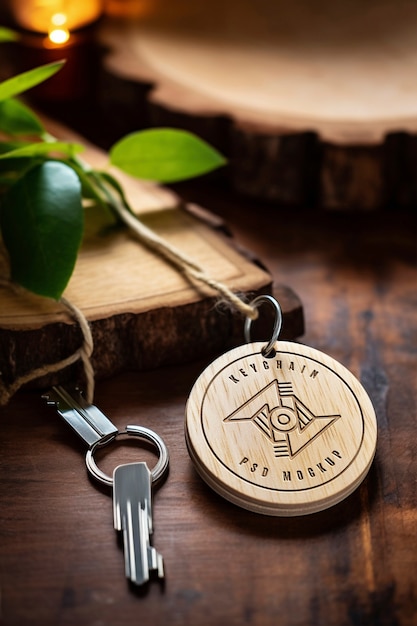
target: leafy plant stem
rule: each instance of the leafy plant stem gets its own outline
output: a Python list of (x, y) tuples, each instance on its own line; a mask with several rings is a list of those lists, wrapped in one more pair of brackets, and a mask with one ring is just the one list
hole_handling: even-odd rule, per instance
[[(51, 77), (62, 68), (64, 60), (30, 70), (0, 83), (0, 129), (5, 138), (0, 144), (0, 177), (1, 207), (0, 216), (1, 244), (7, 251), (10, 274), (17, 283), (40, 295), (57, 299), (61, 297), (71, 276), (84, 234), (88, 235), (84, 228), (85, 209), (92, 205), (100, 211), (88, 212), (89, 217), (107, 213), (107, 220), (122, 223), (135, 233), (139, 240), (174, 265), (182, 272), (194, 273), (193, 279), (203, 272), (194, 262), (161, 238), (144, 224), (131, 205), (121, 184), (110, 169), (102, 171), (91, 166), (79, 156), (85, 147), (74, 141), (60, 141), (47, 130), (39, 116), (18, 98), (24, 92)], [(109, 150), (109, 165), (135, 178), (164, 184), (203, 175), (225, 164), (225, 159), (217, 150), (191, 133), (178, 129), (163, 128), (135, 131), (120, 140)], [(0, 41), (11, 36), (0, 28)]]
[[(182, 267), (186, 266), (194, 271), (201, 272), (201, 268), (185, 255), (181, 252), (173, 247), (169, 246), (155, 233), (144, 224), (134, 212), (117, 180), (107, 173), (94, 170), (89, 165), (85, 164), (85, 171), (88, 175), (90, 180), (96, 187), (103, 196), (108, 207), (110, 208), (117, 219), (122, 222), (136, 234), (140, 240), (144, 242), (153, 249), (158, 251), (163, 256), (177, 267)], [(74, 157), (74, 160), (79, 167), (84, 168), (84, 162), (78, 157)], [(114, 190), (117, 190), (118, 197), (115, 196)]]

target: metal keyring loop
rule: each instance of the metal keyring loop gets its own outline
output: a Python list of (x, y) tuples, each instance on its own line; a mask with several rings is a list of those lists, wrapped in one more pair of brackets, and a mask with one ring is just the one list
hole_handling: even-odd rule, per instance
[(154, 444), (158, 451), (159, 455), (157, 463), (150, 471), (153, 484), (160, 480), (167, 470), (169, 463), (169, 455), (168, 450), (164, 442), (154, 431), (142, 426), (128, 425), (125, 431), (120, 431), (113, 436), (104, 438), (93, 444), (86, 454), (86, 465), (89, 472), (94, 478), (103, 484), (113, 487), (113, 479), (98, 468), (94, 458), (94, 454), (96, 450), (114, 441), (120, 435), (126, 434), (138, 437), (147, 440)]
[[(280, 306), (276, 299), (269, 295), (260, 295), (249, 304), (257, 309), (264, 303), (272, 305), (275, 311), (275, 317), (272, 335), (270, 340), (263, 350), (263, 355), (268, 356), (273, 351), (275, 343), (279, 336), (282, 326), (283, 317), (282, 316), (282, 311)], [(244, 335), (246, 342), (251, 343), (250, 331), (253, 320), (248, 317), (245, 319), (244, 330)]]

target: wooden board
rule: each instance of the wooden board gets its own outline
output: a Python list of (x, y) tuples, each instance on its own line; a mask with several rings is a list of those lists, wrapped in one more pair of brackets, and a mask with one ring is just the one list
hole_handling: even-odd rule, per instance
[[(232, 341), (243, 341), (243, 317), (230, 309), (218, 304), (218, 295), (213, 289), (188, 281), (184, 275), (142, 244), (126, 229), (111, 227), (102, 214), (87, 209), (86, 232), (74, 273), (64, 295), (84, 313), (91, 325), (94, 340), (93, 365), (97, 379), (125, 369), (149, 369), (165, 364), (179, 363), (219, 351)], [(213, 228), (214, 218), (208, 224), (203, 209), (182, 205), (180, 199), (167, 189), (134, 180), (116, 172), (141, 220), (155, 232), (201, 265), (209, 275), (241, 294), (253, 295), (271, 290), (272, 281), (270, 273), (234, 247), (231, 239)], [(83, 342), (79, 327), (60, 303), (26, 293), (16, 293), (4, 285), (0, 290), (0, 369), (4, 383), (9, 386), (15, 379), (40, 366), (56, 362), (71, 355)], [(302, 309), (298, 297), (287, 287), (278, 288), (277, 295), (283, 307), (287, 336), (299, 336), (303, 331)], [(38, 382), (39, 386), (81, 376), (80, 364)], [(96, 167), (104, 167), (108, 156), (88, 144), (85, 159)], [(48, 128), (53, 135), (85, 141), (49, 121)], [(0, 275), (6, 275), (7, 269), (4, 258), (0, 265)]]
[(197, 3), (192, 0), (174, 0), (170, 3), (155, 0), (142, 3), (142, 14), (135, 19), (117, 21), (108, 19), (101, 25), (101, 41), (109, 50), (104, 65), (113, 76), (151, 86), (148, 96), (152, 123), (183, 126), (198, 132), (223, 149), (231, 157), (230, 178), (234, 188), (245, 194), (293, 205), (313, 204), (331, 208), (352, 208), (373, 209), (392, 204), (410, 207), (417, 204), (417, 191), (414, 174), (417, 157), (417, 89), (414, 77), (417, 66), (417, 39), (413, 25), (417, 20), (417, 6), (405, 0), (394, 3), (383, 0), (363, 6), (361, 1), (299, 0), (291, 3), (273, 0)]

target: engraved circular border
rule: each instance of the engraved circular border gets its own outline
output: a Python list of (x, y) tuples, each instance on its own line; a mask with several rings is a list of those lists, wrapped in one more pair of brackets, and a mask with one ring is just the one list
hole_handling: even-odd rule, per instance
[[(348, 388), (349, 392), (355, 400), (359, 410), (362, 428), (361, 438), (355, 454), (351, 458), (348, 464), (335, 476), (315, 486), (296, 489), (282, 489), (260, 485), (260, 484), (243, 477), (227, 466), (214, 450), (207, 436), (203, 421), (203, 411), (204, 399), (213, 380), (219, 376), (224, 369), (244, 358), (249, 357), (250, 353), (229, 363), (219, 371), (216, 374), (211, 380), (202, 398), (199, 414), (199, 420), (206, 444), (213, 455), (222, 466), (231, 474), (239, 480), (267, 492), (295, 494), (308, 491), (312, 492), (321, 490), (324, 486), (338, 480), (354, 463), (363, 447), (365, 432), (365, 421), (362, 407), (355, 393), (349, 384), (339, 373), (334, 371), (331, 367), (319, 360), (296, 351), (284, 350), (280, 350), (278, 345), (277, 353), (282, 354), (286, 354), (306, 358), (324, 367), (334, 375)], [(333, 361), (340, 367), (351, 377), (356, 380), (353, 374), (344, 366), (331, 357), (315, 349), (309, 348), (326, 359)], [(363, 472), (358, 474), (356, 481), (365, 476), (373, 458), (373, 454), (368, 460), (364, 467)], [(253, 356), (263, 356), (262, 349), (252, 352)], [(247, 344), (247, 347), (253, 346), (264, 345), (257, 343), (255, 344)], [(193, 443), (190, 437), (190, 442), (194, 448), (194, 454), (198, 457)], [(359, 380), (358, 385), (362, 388), (365, 395), (367, 395)], [(236, 349), (240, 350), (243, 346)], [(201, 376), (204, 376), (204, 371)]]
[[(239, 479), (247, 483), (263, 490), (281, 493), (299, 493), (305, 491), (313, 491), (319, 489), (337, 479), (350, 467), (357, 457), (363, 445), (364, 435), (365, 430), (363, 412), (359, 402), (356, 396), (351, 388), (341, 376), (325, 365), (324, 366), (339, 378), (346, 385), (353, 396), (359, 408), (362, 425), (362, 433), (359, 445), (355, 454), (351, 459), (348, 465), (343, 468), (337, 475), (315, 486), (309, 487), (305, 487), (298, 489), (279, 489), (275, 487), (270, 487), (261, 485), (242, 476), (234, 471), (224, 463), (213, 449), (207, 437), (203, 422), (203, 419), (201, 415), (204, 401), (208, 388), (203, 397), (200, 412), (200, 420), (203, 434), (208, 447), (212, 453), (225, 469)], [(279, 351), (279, 354), (286, 354), (300, 356), (304, 356), (299, 354), (286, 351)], [(320, 364), (323, 367), (323, 363), (309, 357), (305, 357)], [(238, 361), (244, 357), (240, 357), (226, 366), (227, 367)], [(222, 368), (212, 380), (219, 375), (226, 368)], [(259, 355), (263, 356), (262, 351), (252, 354), (257, 356)]]

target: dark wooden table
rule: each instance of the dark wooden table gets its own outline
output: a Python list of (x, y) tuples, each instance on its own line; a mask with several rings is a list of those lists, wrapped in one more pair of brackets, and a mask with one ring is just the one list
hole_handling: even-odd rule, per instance
[[(359, 489), (345, 501), (325, 512), (300, 518), (265, 517), (233, 506), (212, 492), (195, 473), (187, 452), (183, 432), (184, 407), (188, 392), (205, 363), (201, 362), (161, 370), (125, 373), (97, 384), (95, 402), (121, 428), (130, 422), (154, 428), (167, 441), (171, 456), (170, 476), (154, 496), (154, 545), (165, 556), (166, 584), (152, 583), (144, 590), (131, 589), (124, 578), (122, 552), (112, 525), (112, 502), (110, 494), (87, 478), (81, 442), (44, 402), (37, 391), (20, 391), (1, 412), (1, 468), (0, 551), (1, 615), (4, 626), (40, 625), (117, 626), (140, 624), (156, 626), (256, 625), (267, 626), (413, 625), (417, 623), (416, 462), (417, 312), (416, 219), (412, 213), (391, 212), (372, 214), (293, 211), (240, 200), (224, 190), (198, 183), (178, 188), (185, 197), (223, 215), (238, 241), (262, 259), (277, 281), (291, 286), (303, 301), (307, 329), (302, 341), (337, 358), (359, 377), (372, 399), (378, 416), (379, 435), (376, 458), (368, 476)], [(125, 443), (100, 460), (103, 469), (136, 458), (137, 448)]]

